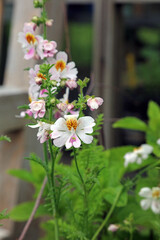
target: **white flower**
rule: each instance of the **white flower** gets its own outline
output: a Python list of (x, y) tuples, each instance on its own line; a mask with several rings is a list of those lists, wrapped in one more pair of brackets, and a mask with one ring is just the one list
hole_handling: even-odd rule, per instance
[(81, 141), (82, 141), (87, 144), (89, 144), (92, 142), (93, 138), (93, 136), (87, 135), (93, 132), (93, 128), (95, 125), (94, 119), (93, 118), (89, 116), (81, 117), (78, 120), (78, 115), (68, 115), (63, 118), (62, 117), (57, 120), (54, 125), (51, 125), (51, 130), (53, 131), (51, 134), (51, 138), (54, 139), (53, 142), (55, 146), (60, 147), (64, 146), (65, 145), (67, 149), (68, 149), (73, 146), (76, 148), (79, 148), (81, 144)]
[(152, 211), (157, 214), (160, 214), (160, 187), (154, 187), (151, 189), (147, 187), (145, 187), (141, 189), (139, 193), (140, 196), (146, 198), (142, 200), (141, 200), (140, 204), (143, 209), (146, 210), (150, 208), (151, 208)]
[(35, 125), (27, 125), (32, 128), (36, 128), (39, 127), (39, 129), (37, 135), (37, 139), (40, 140), (40, 143), (44, 143), (49, 137), (49, 133), (51, 125), (41, 121), (37, 121), (39, 122)]
[(156, 143), (159, 145), (160, 145), (160, 138), (159, 138)]
[(136, 162), (137, 164), (141, 164), (142, 162), (142, 160), (144, 160), (148, 158), (149, 154), (151, 154), (153, 150), (153, 147), (147, 144), (142, 144), (139, 148), (135, 148), (133, 151), (133, 152), (126, 153), (124, 156), (125, 162), (124, 161), (124, 166), (127, 167), (129, 163), (133, 163)]
[(60, 82), (62, 78), (71, 79), (75, 79), (77, 78), (77, 74), (78, 72), (76, 67), (75, 69), (75, 64), (76, 63), (72, 62), (67, 63), (68, 57), (66, 53), (64, 52), (58, 52), (56, 56), (56, 59), (53, 59), (51, 63), (50, 61), (50, 64), (54, 64), (54, 65), (50, 70), (51, 75), (52, 75), (50, 79), (53, 80), (57, 80), (55, 81)]

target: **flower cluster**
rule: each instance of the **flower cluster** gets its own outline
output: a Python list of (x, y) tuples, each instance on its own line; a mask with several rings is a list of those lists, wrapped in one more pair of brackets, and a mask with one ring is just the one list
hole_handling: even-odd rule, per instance
[[(74, 62), (73, 61), (69, 62), (67, 54), (63, 51), (57, 51), (57, 43), (54, 41), (50, 41), (41, 36), (36, 34), (37, 25), (33, 22), (29, 22), (24, 24), (23, 32), (20, 32), (18, 36), (18, 40), (22, 45), (24, 52), (24, 58), (28, 60), (32, 58), (45, 60), (43, 64), (37, 64), (32, 68), (29, 69), (29, 88), (28, 93), (30, 102), (26, 111), (21, 112), (20, 116), (23, 117), (28, 116), (36, 120), (38, 123), (28, 126), (32, 128), (38, 128), (37, 138), (42, 144), (50, 138), (53, 140), (53, 144), (58, 147), (66, 146), (67, 149), (72, 147), (79, 148), (81, 145), (81, 141), (87, 144), (91, 143), (93, 139), (92, 132), (95, 125), (94, 119), (90, 116), (83, 116), (83, 111), (88, 106), (91, 111), (98, 109), (98, 107), (102, 105), (103, 99), (99, 97), (89, 96), (84, 96), (82, 92), (84, 87), (86, 87), (86, 82), (80, 80), (78, 85), (77, 78), (78, 71)], [(69, 100), (69, 95), (70, 91), (78, 87), (79, 85), (81, 89), (81, 94), (78, 99), (70, 103)], [(65, 93), (61, 99), (57, 97), (66, 86)], [(45, 24), (50, 26), (52, 22), (49, 21)]]
[(18, 40), (21, 44), (25, 54), (24, 57), (27, 60), (34, 58), (37, 59), (43, 59), (47, 57), (53, 57), (54, 55), (57, 51), (57, 43), (54, 41), (50, 41), (43, 39), (43, 37), (39, 35), (36, 35), (35, 31), (37, 26), (35, 23), (31, 22), (27, 23), (25, 23), (23, 28), (23, 32), (20, 32), (18, 36)]

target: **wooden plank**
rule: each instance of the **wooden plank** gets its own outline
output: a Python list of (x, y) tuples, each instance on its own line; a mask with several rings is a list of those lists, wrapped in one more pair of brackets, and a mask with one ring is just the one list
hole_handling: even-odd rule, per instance
[(47, 28), (47, 37), (49, 40), (53, 40), (57, 42), (58, 48), (59, 52), (60, 51), (63, 41), (62, 43), (64, 31), (63, 16), (63, 4), (64, 0), (53, 0), (51, 1), (47, 1), (46, 6), (47, 14), (49, 19), (53, 19), (54, 21), (53, 26)]
[(17, 118), (14, 116), (19, 115), (19, 114), (21, 110), (19, 110), (16, 108), (20, 105), (26, 104), (28, 102), (27, 97), (28, 99), (28, 95), (26, 91), (22, 91), (18, 89), (9, 88), (5, 87), (0, 87), (0, 132), (1, 134), (5, 132), (6, 131), (10, 131), (18, 129), (23, 128), (25, 124), (25, 120), (20, 118)]
[[(116, 11), (115, 6), (112, 0), (103, 0), (103, 9), (102, 13), (103, 17), (103, 22), (107, 24), (102, 28), (106, 30), (102, 32), (103, 46), (102, 57), (104, 60), (104, 62), (102, 70), (102, 83), (100, 87), (101, 87), (101, 95), (104, 99), (104, 104), (102, 105), (104, 114), (104, 131), (105, 145), (108, 149), (114, 145), (114, 132), (112, 128), (112, 124), (111, 119), (116, 116), (115, 115), (115, 110), (116, 110), (118, 106), (116, 105), (115, 98), (117, 101), (117, 91), (116, 93), (117, 83), (115, 77), (115, 73), (117, 69), (115, 67), (115, 54), (117, 49), (115, 47), (115, 41), (119, 41), (119, 37), (117, 37), (115, 29), (118, 29), (118, 23), (116, 20)], [(118, 100), (117, 103), (118, 105)]]

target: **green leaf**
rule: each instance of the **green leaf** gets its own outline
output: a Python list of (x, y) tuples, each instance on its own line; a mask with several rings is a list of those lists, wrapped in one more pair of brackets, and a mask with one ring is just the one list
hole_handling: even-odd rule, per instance
[(16, 107), (19, 109), (29, 109), (29, 105), (25, 105), (27, 104)]
[(7, 214), (7, 209), (4, 209), (4, 210), (0, 212), (0, 220), (4, 219), (8, 219), (9, 218), (9, 214)]
[(150, 119), (154, 119), (158, 117), (160, 117), (160, 108), (158, 104), (153, 101), (150, 101), (148, 107), (148, 116)]
[(31, 173), (26, 170), (22, 169), (10, 169), (9, 171), (8, 169), (8, 174), (9, 174), (22, 180), (33, 183), (35, 182), (35, 179)]
[(115, 128), (121, 128), (134, 130), (145, 131), (147, 130), (147, 125), (141, 120), (135, 117), (127, 117), (123, 118), (116, 122), (112, 125)]
[[(34, 207), (35, 202), (24, 202), (26, 203), (22, 203), (13, 208), (10, 213), (10, 218), (15, 221), (18, 221), (19, 222), (28, 220)], [(35, 218), (46, 215), (48, 214), (46, 208), (42, 205), (40, 205), (37, 210), (35, 216)]]
[[(112, 188), (114, 187), (108, 187), (108, 188), (104, 190), (104, 199), (112, 205), (116, 197), (118, 192), (121, 192), (119, 191), (123, 188), (122, 187), (120, 184), (119, 186)], [(128, 197), (127, 192), (124, 191), (124, 193), (123, 191), (118, 201), (116, 206), (119, 207), (123, 207), (127, 205), (127, 203)]]
[(11, 142), (11, 139), (9, 137), (5, 136), (0, 136), (0, 141), (6, 141)]
[(33, 161), (37, 163), (42, 166), (46, 171), (47, 167), (44, 161), (40, 160), (42, 159), (38, 157), (35, 153), (31, 153), (29, 157), (24, 159), (28, 160)]

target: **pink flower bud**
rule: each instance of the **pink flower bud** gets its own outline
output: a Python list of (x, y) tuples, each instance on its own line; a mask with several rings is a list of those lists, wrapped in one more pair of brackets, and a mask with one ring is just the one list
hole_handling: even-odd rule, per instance
[(119, 229), (119, 225), (114, 224), (110, 224), (108, 228), (108, 231), (115, 232)]
[(39, 94), (39, 95), (40, 98), (44, 98), (48, 96), (48, 90), (46, 89), (42, 89)]
[(90, 108), (91, 112), (92, 111), (96, 109), (99, 109), (97, 108), (103, 104), (103, 99), (99, 97), (94, 97), (96, 98), (90, 98), (87, 100), (87, 104)]
[(38, 77), (36, 77), (34, 78), (37, 85), (41, 85), (42, 83), (42, 78)]
[(65, 103), (58, 103), (57, 106), (58, 109), (64, 112), (64, 110), (65, 112), (67, 108), (67, 104)]
[(51, 26), (52, 26), (54, 20), (53, 19), (50, 19), (46, 20), (45, 24), (46, 22), (46, 26), (50, 27)]
[(66, 81), (66, 85), (69, 89), (74, 90), (72, 89), (77, 88), (77, 83), (75, 79), (69, 79)]

